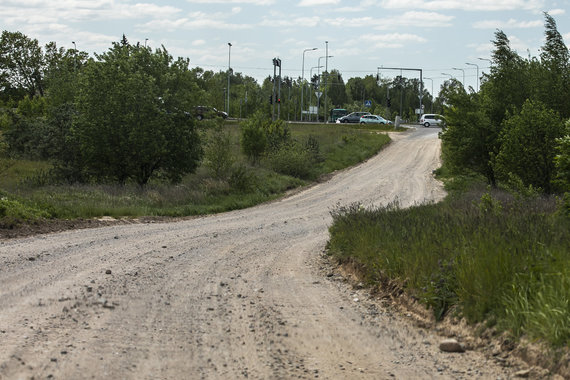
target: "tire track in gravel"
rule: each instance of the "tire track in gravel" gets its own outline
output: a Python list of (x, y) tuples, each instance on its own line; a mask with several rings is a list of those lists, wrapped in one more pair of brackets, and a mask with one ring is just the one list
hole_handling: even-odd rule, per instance
[(464, 355), (443, 354), (437, 348), (437, 336), (419, 329), (366, 297), (366, 290), (354, 290), (334, 276), (326, 277), (319, 268), (331, 221), (330, 211), (338, 204), (382, 205), (397, 200), (404, 206), (441, 199), (445, 194), (430, 172), (438, 166), (440, 149), (436, 129), (422, 129), (397, 136), (383, 152), (354, 168), (340, 172), (330, 180), (283, 199), (249, 209), (172, 223), (134, 224), (59, 233), (0, 242), (0, 379), (41, 378), (85, 379), (120, 378), (126, 379), (223, 378), (286, 379), (294, 378), (361, 379), (410, 378), (507, 378), (510, 372), (475, 351)]

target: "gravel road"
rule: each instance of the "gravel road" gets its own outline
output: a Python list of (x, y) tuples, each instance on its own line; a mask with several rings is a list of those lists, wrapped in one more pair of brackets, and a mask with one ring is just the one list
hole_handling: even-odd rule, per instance
[(413, 326), (412, 322), (367, 298), (365, 289), (355, 290), (337, 276), (327, 276), (322, 268), (331, 210), (338, 204), (382, 205), (398, 199), (403, 206), (440, 199), (445, 195), (440, 184), (433, 179), (432, 172), (439, 165), (440, 145), (435, 128), (417, 130), (394, 136), (394, 141), (378, 155), (354, 168), (338, 173), (332, 179), (278, 201), (243, 210), (171, 223), (135, 224), (80, 230), (0, 241), (0, 379), (240, 379), (317, 379), (469, 379), (474, 378), (505, 379), (512, 376), (507, 370), (474, 350), (461, 354), (444, 353), (437, 349), (441, 336)]

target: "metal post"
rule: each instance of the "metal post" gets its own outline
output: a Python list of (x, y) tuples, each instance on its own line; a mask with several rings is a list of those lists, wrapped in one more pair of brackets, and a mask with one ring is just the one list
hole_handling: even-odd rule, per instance
[(466, 65), (475, 66), (477, 70), (476, 87), (478, 93), (479, 91), (479, 66), (476, 64), (470, 63), (466, 63)]
[(72, 41), (72, 42), (74, 46), (74, 71), (76, 71), (77, 63), (77, 50), (75, 41)]
[(325, 78), (324, 99), (324, 118), (325, 124), (328, 123), (327, 94), (328, 73), (328, 41), (325, 41), (326, 45), (326, 49), (325, 56), (326, 56), (325, 61), (325, 74), (324, 72)]
[(462, 71), (463, 75), (463, 82), (462, 84), (465, 89), (465, 73), (464, 69), (458, 68), (451, 68), (454, 70)]
[(301, 111), (301, 117), (300, 119), (302, 122), (303, 118), (303, 112), (304, 104), (303, 100), (304, 88), (304, 66), (305, 52), (309, 51), (313, 51), (319, 49), (315, 47), (315, 48), (304, 49), (302, 57), (303, 57), (302, 62), (302, 69), (301, 88), (301, 108), (300, 113)]
[(431, 113), (433, 113), (433, 105), (435, 97), (434, 96), (433, 84), (433, 80), (432, 78), (424, 77), (424, 79), (432, 81), (431, 82), (431, 88), (432, 100), (430, 110)]
[(281, 59), (277, 59), (277, 62), (279, 67), (278, 86), (278, 104), (277, 106), (278, 110), (277, 119), (280, 119), (280, 113), (281, 95), (281, 75), (282, 71), (281, 64)]
[(229, 118), (230, 112), (230, 84), (231, 68), (230, 64), (231, 56), (231, 50), (232, 44), (228, 42), (228, 77), (227, 96), (227, 114)]
[(273, 81), (272, 98), (272, 121), (275, 121), (275, 105), (276, 101), (275, 96), (275, 92), (276, 72), (276, 60), (274, 57), (273, 61), (274, 73), (273, 77)]

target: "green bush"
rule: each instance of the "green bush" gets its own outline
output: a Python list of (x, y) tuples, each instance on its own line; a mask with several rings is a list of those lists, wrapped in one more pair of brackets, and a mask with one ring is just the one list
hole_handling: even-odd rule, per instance
[(231, 137), (229, 131), (225, 131), (222, 129), (214, 129), (208, 134), (204, 151), (205, 164), (210, 170), (213, 176), (219, 179), (225, 179), (229, 174), (235, 159), (232, 155), (231, 148)]
[(253, 162), (257, 162), (265, 151), (267, 144), (267, 140), (264, 126), (270, 123), (268, 119), (266, 119), (262, 113), (258, 112), (251, 118), (241, 123), (241, 138), (240, 140), (242, 152)]
[(49, 218), (50, 214), (46, 211), (25, 205), (15, 200), (11, 200), (5, 197), (0, 197), (0, 228), (10, 228), (23, 222), (32, 222), (42, 218)]
[(316, 171), (314, 167), (315, 163), (311, 152), (298, 144), (283, 145), (278, 150), (270, 152), (267, 156), (267, 160), (269, 161), (269, 166), (275, 171), (279, 173), (288, 175), (302, 179), (312, 179), (315, 177)]
[(555, 178), (555, 171), (556, 139), (562, 137), (565, 131), (564, 125), (557, 114), (553, 111), (547, 108), (540, 102), (527, 100), (523, 105), (520, 113), (509, 116), (504, 122), (503, 132), (501, 136), (501, 146), (494, 162), (495, 171), (500, 179), (507, 179), (513, 175), (519, 177), (525, 185), (551, 193), (553, 189), (552, 183)]

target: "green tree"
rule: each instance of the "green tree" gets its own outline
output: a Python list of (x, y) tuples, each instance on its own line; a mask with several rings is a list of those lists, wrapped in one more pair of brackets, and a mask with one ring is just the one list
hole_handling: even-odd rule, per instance
[(81, 76), (78, 103), (78, 119), (75, 129), (86, 168), (98, 179), (113, 179), (121, 183), (131, 179), (144, 186), (155, 173), (162, 172), (172, 181), (179, 181), (183, 175), (195, 170), (203, 153), (194, 120), (185, 110), (190, 108), (193, 100), (192, 91), (196, 88), (188, 67), (188, 60), (179, 59), (175, 62), (163, 46), (152, 53), (149, 48), (130, 45), (124, 37), (120, 44), (115, 42), (110, 50), (86, 64)]
[(532, 88), (537, 92), (537, 98), (543, 102), (550, 108), (556, 111), (563, 117), (570, 117), (570, 53), (561, 35), (557, 29), (556, 22), (548, 13), (544, 13), (545, 19), (545, 43), (541, 50), (540, 59), (541, 63), (535, 71), (534, 79)]
[(0, 87), (5, 99), (11, 96), (21, 99), (26, 94), (30, 96), (34, 96), (38, 95), (43, 96), (44, 86), (43, 80), (45, 68), (45, 62), (43, 52), (36, 39), (31, 39), (20, 32), (13, 32), (3, 31), (0, 40)]
[(552, 182), (555, 177), (555, 160), (557, 140), (565, 134), (565, 128), (558, 114), (538, 101), (527, 100), (524, 104), (520, 113), (509, 116), (504, 123), (504, 129), (501, 136), (501, 148), (494, 162), (497, 175), (506, 180), (512, 175), (521, 179), (524, 185), (539, 188), (548, 193), (552, 192)]
[(265, 151), (267, 146), (267, 140), (265, 130), (271, 123), (270, 119), (267, 118), (264, 112), (260, 110), (252, 117), (241, 123), (241, 140), (240, 138), (242, 152), (253, 162), (256, 163)]

